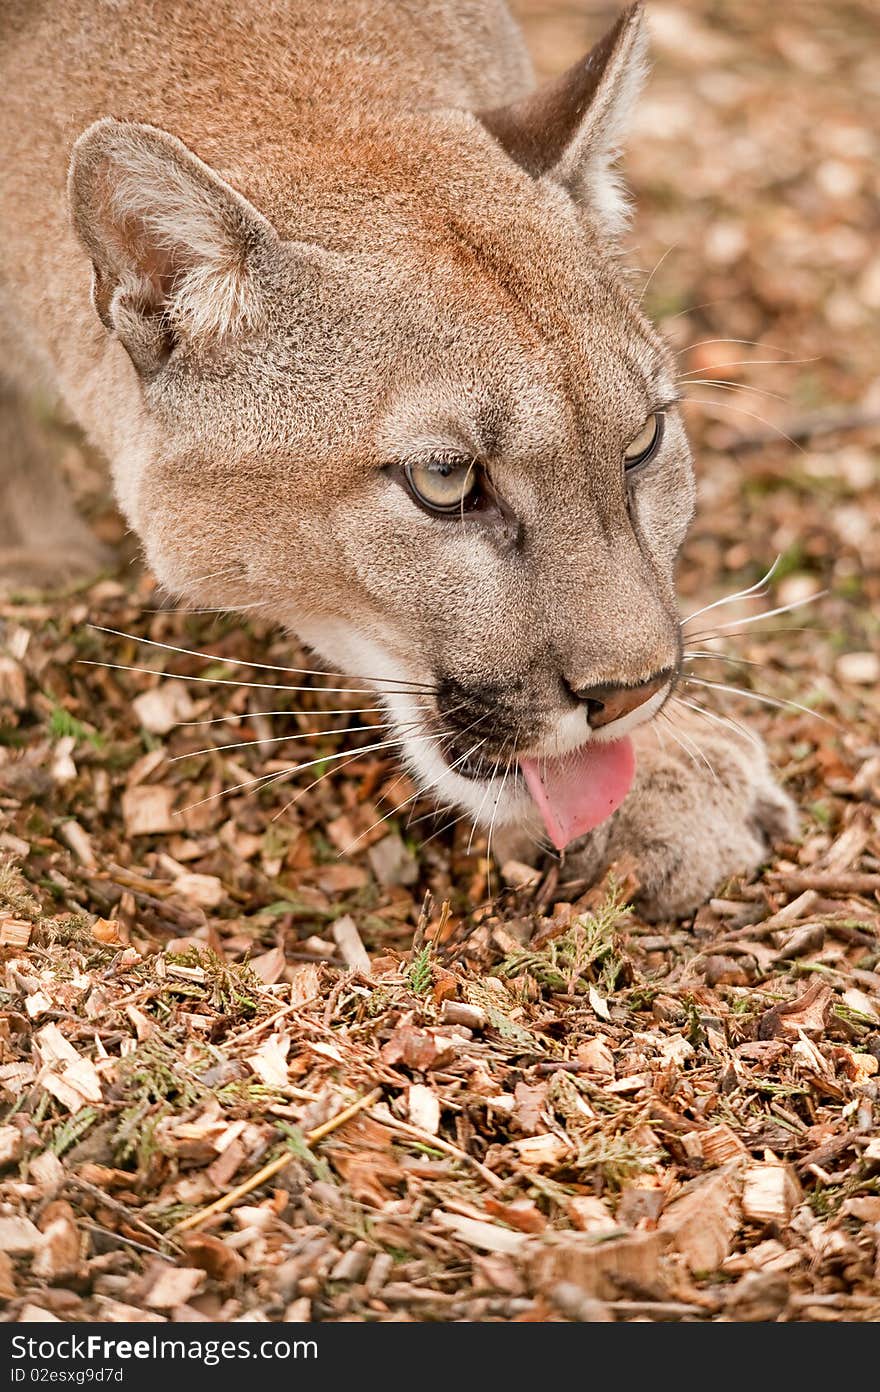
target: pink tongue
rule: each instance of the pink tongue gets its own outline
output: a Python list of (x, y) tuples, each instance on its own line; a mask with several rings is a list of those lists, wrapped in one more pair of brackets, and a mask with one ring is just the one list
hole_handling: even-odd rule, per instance
[(530, 792), (540, 811), (547, 831), (555, 847), (561, 850), (610, 816), (624, 799), (633, 781), (635, 762), (631, 741), (627, 737), (608, 743), (589, 742), (573, 752), (557, 758), (539, 759), (521, 758), (520, 767)]

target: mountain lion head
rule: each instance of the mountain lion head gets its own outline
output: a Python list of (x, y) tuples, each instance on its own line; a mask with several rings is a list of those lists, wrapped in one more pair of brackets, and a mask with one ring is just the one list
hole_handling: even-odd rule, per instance
[(291, 629), (334, 667), (366, 680), (381, 693), (405, 760), (426, 790), (488, 824), (530, 820), (562, 846), (609, 814), (629, 789), (633, 760), (626, 731), (658, 710), (675, 678), (680, 658), (674, 564), (693, 510), (693, 480), (670, 351), (643, 314), (613, 254), (626, 209), (612, 165), (644, 69), (641, 14), (634, 8), (581, 63), (553, 83), (510, 106), (488, 111), (387, 109), (327, 130), (307, 111), (300, 144), (267, 149), (246, 169), (207, 164), (171, 133), (106, 118), (87, 129), (75, 146), (70, 179), (73, 225), (93, 264), (93, 302), (105, 329), (125, 347), (142, 383), (142, 424), (117, 470), (119, 495), (161, 583), (187, 599), (222, 608), (251, 607)]

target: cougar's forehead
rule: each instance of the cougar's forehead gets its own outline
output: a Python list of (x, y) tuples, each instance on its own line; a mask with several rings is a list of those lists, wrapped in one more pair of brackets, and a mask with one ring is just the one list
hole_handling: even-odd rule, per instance
[(554, 191), (547, 195), (548, 206), (514, 207), (503, 227), (474, 227), (464, 216), (447, 216), (442, 243), (433, 242), (415, 276), (423, 291), (413, 299), (413, 351), (404, 365), (404, 381), (390, 395), (383, 437), (390, 438), (436, 426), (456, 430), (482, 457), (521, 458), (571, 449), (573, 433), (585, 445), (599, 446), (637, 431), (648, 413), (676, 398), (674, 367), (667, 345), (642, 314), (621, 271)]
[(638, 432), (649, 413), (672, 403), (677, 393), (665, 350), (654, 343), (625, 302), (613, 323), (600, 315), (571, 318), (553, 337), (522, 331), (520, 324), (506, 315), (482, 324), (479, 347), (465, 355), (461, 336), (455, 356), (443, 353), (409, 364), (403, 378), (388, 393), (375, 429), (375, 450), (379, 458), (404, 460), (429, 454), (455, 452), (490, 464), (495, 478), (518, 490), (533, 475), (548, 489), (564, 489), (566, 479), (581, 488), (584, 477), (608, 468), (617, 474), (622, 450)]

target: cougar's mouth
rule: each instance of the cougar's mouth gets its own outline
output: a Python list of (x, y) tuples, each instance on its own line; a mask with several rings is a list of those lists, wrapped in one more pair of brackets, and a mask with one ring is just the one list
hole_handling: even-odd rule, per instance
[[(390, 701), (403, 728), (409, 722), (409, 732), (404, 738), (405, 757), (425, 790), (431, 790), (437, 800), (464, 808), (478, 824), (496, 826), (517, 823), (541, 828), (551, 844), (561, 851), (612, 816), (630, 791), (635, 774), (635, 755), (629, 732), (653, 714), (668, 694), (665, 689), (602, 729), (590, 729), (584, 714), (576, 723), (577, 712), (569, 712), (564, 725), (560, 720), (552, 738), (529, 738), (521, 722), (512, 730), (503, 710), (482, 713), (453, 735), (436, 716), (412, 720), (415, 709), (392, 694)], [(412, 735), (413, 724), (423, 733)]]
[(631, 740), (626, 736), (614, 741), (589, 740), (568, 755), (546, 758), (519, 758), (519, 769), (540, 814), (546, 831), (554, 846), (560, 850), (592, 830), (616, 811), (630, 790), (635, 774), (635, 758)]
[[(450, 766), (455, 773), (472, 781), (489, 781), (503, 772), (502, 762), (497, 759), (477, 755), (467, 757), (460, 761), (451, 760)], [(510, 777), (518, 777), (518, 772), (514, 764), (510, 770)]]
[(538, 815), (551, 842), (559, 851), (592, 830), (615, 812), (630, 790), (635, 774), (635, 758), (631, 739), (622, 730), (617, 739), (589, 738), (559, 754), (510, 752), (503, 758), (492, 753), (468, 752), (463, 756), (448, 755), (448, 770), (473, 784), (498, 785), (512, 798), (526, 798)]

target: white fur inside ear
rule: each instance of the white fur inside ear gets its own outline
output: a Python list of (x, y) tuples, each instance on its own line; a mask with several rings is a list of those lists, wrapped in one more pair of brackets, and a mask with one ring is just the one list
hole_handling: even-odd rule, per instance
[(227, 333), (238, 328), (254, 326), (260, 315), (259, 301), (248, 275), (244, 249), (208, 192), (199, 187), (186, 172), (150, 149), (133, 147), (124, 152), (124, 162), (111, 193), (112, 209), (119, 221), (134, 226), (134, 234), (143, 246), (147, 279), (152, 267), (169, 267), (172, 282), (165, 312), (174, 327), (196, 337)]
[(176, 137), (158, 128), (104, 118), (87, 129), (73, 147), (69, 185), (74, 227), (95, 266), (97, 310), (106, 323), (122, 337), (121, 325), (106, 314), (111, 303), (121, 307), (117, 289), (122, 292), (128, 328), (137, 312), (160, 317), (166, 328), (192, 340), (257, 326), (264, 314), (263, 303), (250, 266), (256, 246), (276, 237), (269, 223), (242, 197)]
[(597, 92), (584, 119), (549, 177), (566, 187), (578, 203), (589, 211), (604, 234), (613, 240), (625, 230), (630, 220), (631, 204), (616, 164), (623, 150), (634, 110), (648, 73), (647, 38), (644, 22), (639, 14), (628, 28), (616, 52), (609, 62)]

